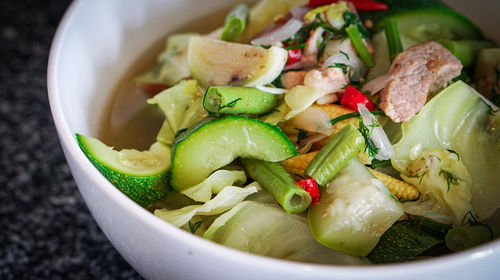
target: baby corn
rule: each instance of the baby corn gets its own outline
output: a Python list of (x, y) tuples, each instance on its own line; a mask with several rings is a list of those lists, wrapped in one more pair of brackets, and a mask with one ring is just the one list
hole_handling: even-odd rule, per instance
[[(369, 168), (369, 169), (375, 177), (384, 183), (395, 197), (402, 201), (413, 200), (417, 199), (419, 196), (419, 192), (417, 188), (405, 182), (383, 173), (373, 169)], [(305, 170), (311, 161), (316, 155), (318, 151), (308, 153), (296, 156), (285, 160), (281, 163), (284, 168), (297, 180), (303, 179), (304, 173)]]

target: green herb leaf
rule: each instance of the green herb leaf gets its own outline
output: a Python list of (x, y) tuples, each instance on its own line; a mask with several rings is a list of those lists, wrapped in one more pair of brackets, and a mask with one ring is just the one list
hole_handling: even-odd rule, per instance
[(202, 221), (200, 221), (193, 223), (190, 221), (188, 223), (190, 231), (194, 234), (199, 227), (201, 226)]
[(294, 128), (299, 131), (298, 135), (297, 142), (299, 142), (307, 137), (307, 133), (309, 133), (305, 130), (300, 128)]

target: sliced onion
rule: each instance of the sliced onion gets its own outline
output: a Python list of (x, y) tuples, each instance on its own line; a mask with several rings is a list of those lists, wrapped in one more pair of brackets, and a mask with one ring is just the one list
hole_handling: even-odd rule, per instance
[(320, 98), (315, 102), (320, 105), (331, 103), (333, 103), (339, 100), (338, 95), (337, 97), (336, 93), (329, 93), (331, 94), (326, 94), (326, 95)]
[[(375, 156), (376, 159), (381, 160), (388, 160), (393, 156), (395, 152), (385, 132), (373, 114), (371, 114), (364, 104), (358, 103), (358, 110), (362, 118), (364, 125), (371, 131), (370, 138), (373, 142), (375, 146), (379, 149), (377, 154)], [(376, 123), (378, 126), (373, 127)]]
[(256, 86), (255, 88), (259, 90), (267, 92), (273, 94), (283, 94), (287, 92), (288, 91), (287, 89), (271, 87), (261, 86)]
[(333, 128), (330, 122), (330, 118), (328, 114), (327, 114), (321, 109), (317, 107), (310, 107), (305, 110), (291, 119), (291, 122), (294, 127), (300, 128), (308, 131), (315, 132), (328, 136), (333, 133)]
[(362, 89), (363, 92), (370, 92), (372, 96), (373, 95), (384, 88), (392, 79), (392, 76), (388, 74), (384, 74), (386, 75), (381, 75), (365, 84)]
[(367, 69), (365, 65), (362, 60), (358, 57), (354, 55), (348, 55), (348, 57), (342, 53), (338, 53), (331, 56), (324, 61), (322, 68), (326, 68), (330, 66), (333, 66), (338, 63), (340, 64), (344, 64), (350, 68), (353, 72), (353, 75), (351, 77), (352, 81), (360, 81)]
[(285, 24), (281, 27), (275, 30), (263, 35), (263, 36), (252, 40), (251, 43), (253, 45), (270, 45), (276, 42), (280, 42), (285, 40), (293, 36), (304, 24), (299, 20), (292, 18)]
[(327, 137), (328, 136), (326, 136), (322, 134), (314, 134), (314, 135), (307, 137), (306, 138), (301, 140), (300, 143), (298, 143), (299, 146), (298, 151), (300, 154), (304, 154), (309, 152), (312, 147), (313, 144), (318, 142)]
[(299, 61), (295, 63), (290, 65), (286, 65), (283, 70), (284, 71), (299, 69), (302, 69), (303, 67), (303, 65), (301, 61)]
[(311, 10), (311, 7), (305, 6), (295, 6), (291, 8), (290, 12), (293, 18), (300, 20), (301, 20), (304, 18), (305, 14)]

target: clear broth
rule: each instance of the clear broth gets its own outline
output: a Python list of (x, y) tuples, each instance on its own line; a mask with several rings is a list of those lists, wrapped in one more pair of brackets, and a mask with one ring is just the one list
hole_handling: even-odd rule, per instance
[[(146, 150), (156, 141), (155, 139), (164, 119), (164, 115), (159, 109), (157, 105), (150, 105), (145, 101), (150, 97), (137, 87), (134, 82), (134, 78), (143, 73), (151, 69), (155, 66), (157, 56), (164, 49), (167, 36), (164, 36), (143, 53), (139, 57), (126, 72), (118, 82), (111, 93), (110, 97), (100, 121), (98, 128), (97, 138), (107, 145), (113, 147), (118, 150), (126, 148), (131, 148), (141, 150)], [(173, 31), (171, 34), (189, 32), (208, 33), (223, 25), (224, 18), (230, 7), (221, 10), (200, 19), (195, 19), (184, 27)]]

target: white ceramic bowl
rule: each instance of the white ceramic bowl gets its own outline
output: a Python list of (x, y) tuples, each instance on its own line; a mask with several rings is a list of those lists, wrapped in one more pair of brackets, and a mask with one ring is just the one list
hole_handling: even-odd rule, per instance
[[(165, 0), (152, 1), (122, 0), (88, 0), (74, 2), (63, 19), (55, 37), (50, 55), (48, 77), (49, 97), (53, 116), (64, 152), (79, 189), (97, 223), (122, 256), (146, 279), (313, 279), (422, 279), (429, 278), (450, 279), (495, 278), (500, 276), (500, 240), (476, 248), (427, 261), (419, 261), (390, 265), (357, 267), (316, 265), (284, 261), (240, 252), (196, 237), (160, 220), (125, 196), (107, 181), (89, 162), (78, 146), (74, 136), (76, 132), (88, 135), (95, 135), (97, 124), (114, 85), (141, 53), (157, 40), (169, 32), (184, 25), (193, 18), (200, 18), (215, 10), (232, 5), (233, 1), (213, 0), (209, 1)], [(500, 1), (474, 1), (461, 0), (451, 3), (461, 11), (468, 15), (485, 30), (487, 35), (500, 42), (500, 34), (496, 29), (500, 24), (500, 19), (497, 15)]]

